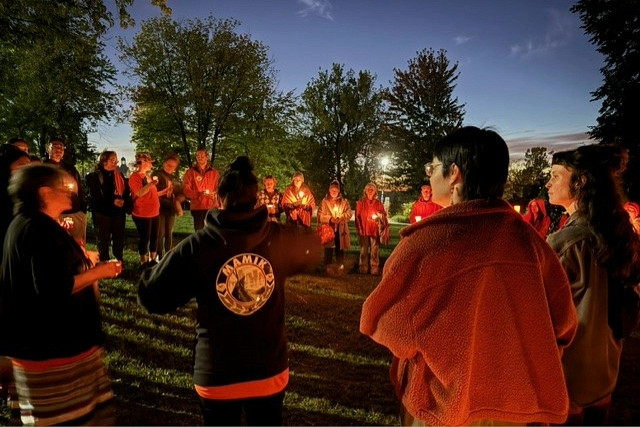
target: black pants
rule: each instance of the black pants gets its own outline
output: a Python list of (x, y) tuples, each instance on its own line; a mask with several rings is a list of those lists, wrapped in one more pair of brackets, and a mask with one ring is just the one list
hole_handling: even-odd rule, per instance
[(113, 244), (112, 248), (113, 256), (117, 259), (123, 261), (123, 254), (125, 238), (125, 225), (126, 217), (125, 213), (114, 215), (107, 215), (96, 212), (93, 212), (93, 221), (97, 236), (97, 245), (100, 261), (105, 261), (110, 259), (109, 250), (109, 245)]
[(159, 217), (158, 239), (157, 246), (157, 251), (159, 256), (162, 257), (166, 253), (170, 251), (172, 247), (172, 235), (174, 227), (176, 216), (175, 214), (163, 214), (161, 213)]
[(138, 249), (139, 255), (145, 255), (149, 252), (153, 253), (157, 253), (157, 240), (159, 220), (159, 216), (151, 218), (146, 218), (131, 216), (136, 226), (139, 236)]
[(200, 398), (204, 420), (204, 424), (208, 426), (220, 426), (224, 425), (231, 426), (236, 425), (241, 425), (243, 413), (246, 420), (246, 425), (251, 426), (282, 426), (282, 412), (284, 396), (284, 391), (274, 395), (260, 398), (253, 398), (233, 400), (211, 400)]
[(204, 222), (206, 214), (208, 210), (191, 210), (191, 214), (193, 218), (194, 222), (194, 228), (196, 232), (204, 227)]
[(325, 265), (331, 264), (333, 257), (333, 252), (335, 251), (336, 264), (343, 264), (344, 260), (344, 251), (341, 247), (340, 236), (339, 230), (335, 232), (334, 242), (335, 248), (324, 248), (324, 261)]

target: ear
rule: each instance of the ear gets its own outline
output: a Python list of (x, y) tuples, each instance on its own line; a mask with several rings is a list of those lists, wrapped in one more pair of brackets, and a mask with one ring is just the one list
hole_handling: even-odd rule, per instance
[(450, 185), (453, 186), (457, 184), (462, 183), (462, 179), (461, 172), (458, 166), (454, 163), (453, 163), (450, 168), (450, 173), (448, 178), (449, 180)]

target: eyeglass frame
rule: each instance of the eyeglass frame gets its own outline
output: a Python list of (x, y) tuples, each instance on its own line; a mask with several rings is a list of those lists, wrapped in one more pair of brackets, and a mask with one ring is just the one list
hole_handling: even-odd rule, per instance
[(438, 166), (442, 166), (443, 164), (442, 162), (434, 165), (433, 162), (428, 162), (424, 165), (425, 171), (425, 175), (426, 173), (427, 177), (431, 178), (435, 170)]

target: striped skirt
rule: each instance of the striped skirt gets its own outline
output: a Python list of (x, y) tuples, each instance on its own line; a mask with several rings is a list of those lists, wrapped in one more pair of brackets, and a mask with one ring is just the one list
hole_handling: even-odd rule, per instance
[(88, 351), (76, 356), (68, 358), (53, 359), (42, 361), (33, 361), (11, 358), (22, 423), (26, 425), (50, 425), (68, 422), (87, 416), (100, 404), (107, 401), (113, 397), (111, 386), (103, 360), (104, 349), (97, 347), (93, 347)]

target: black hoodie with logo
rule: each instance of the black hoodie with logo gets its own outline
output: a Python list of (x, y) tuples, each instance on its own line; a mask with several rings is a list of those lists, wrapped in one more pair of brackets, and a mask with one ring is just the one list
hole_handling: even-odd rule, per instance
[(197, 308), (194, 384), (206, 387), (223, 386), (269, 378), (281, 373), (288, 368), (287, 345), (284, 327), (284, 287), (286, 278), (312, 268), (320, 262), (322, 250), (319, 238), (310, 228), (280, 224), (269, 221), (266, 207), (262, 206), (249, 212), (235, 212), (227, 210), (210, 210), (206, 216), (205, 227), (182, 241), (156, 266), (143, 272), (139, 284), (138, 300), (151, 313), (168, 313), (196, 298)]

